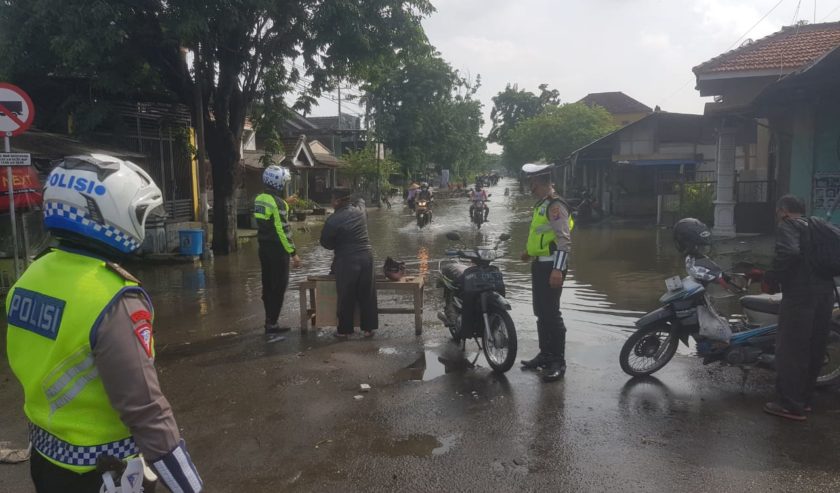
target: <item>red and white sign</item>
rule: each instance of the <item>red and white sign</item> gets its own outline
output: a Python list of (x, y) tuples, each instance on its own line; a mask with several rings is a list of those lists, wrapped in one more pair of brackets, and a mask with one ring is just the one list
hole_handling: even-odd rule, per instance
[(23, 90), (16, 86), (8, 83), (0, 83), (0, 136), (6, 136), (10, 134), (14, 136), (24, 133), (31, 125), (34, 119), (35, 113), (35, 109), (31, 99)]

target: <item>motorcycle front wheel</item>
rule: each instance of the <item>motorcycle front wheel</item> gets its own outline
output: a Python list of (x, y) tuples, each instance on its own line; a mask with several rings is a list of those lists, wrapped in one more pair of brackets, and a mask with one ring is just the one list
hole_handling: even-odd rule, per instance
[(483, 349), (486, 358), (493, 371), (500, 373), (506, 372), (513, 366), (517, 352), (517, 338), (514, 323), (508, 312), (500, 307), (491, 307), (487, 314), (488, 324), (485, 324), (483, 335)]
[(820, 387), (828, 387), (840, 383), (840, 325), (833, 323), (828, 335), (828, 339), (825, 351), (824, 362), (817, 380), (816, 385)]
[(680, 340), (672, 333), (669, 325), (663, 323), (642, 328), (633, 333), (625, 343), (620, 352), (620, 363), (622, 370), (630, 376), (637, 377), (651, 375), (665, 366), (673, 358)]

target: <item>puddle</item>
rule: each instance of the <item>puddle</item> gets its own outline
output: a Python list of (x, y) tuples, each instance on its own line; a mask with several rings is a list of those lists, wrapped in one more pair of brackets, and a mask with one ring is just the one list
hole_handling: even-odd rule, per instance
[(442, 438), (438, 438), (427, 434), (413, 434), (406, 437), (392, 441), (393, 440), (376, 439), (372, 445), (372, 452), (391, 457), (403, 457), (407, 456), (416, 457), (424, 457), (439, 456), (447, 453), (454, 447), (457, 442), (458, 437), (455, 435), (450, 435)]
[(440, 443), (440, 446), (432, 450), (432, 456), (438, 456), (443, 455), (449, 452), (455, 445), (457, 443), (458, 437), (457, 435), (448, 435), (450, 436), (443, 437), (439, 439)]
[(453, 351), (445, 351), (442, 355), (434, 351), (426, 350), (414, 361), (407, 367), (397, 372), (397, 378), (401, 380), (410, 381), (430, 381), (438, 378), (446, 374), (455, 373), (462, 373), (475, 367), (473, 363), (477, 354), (474, 352), (468, 352), (464, 353), (457, 349), (453, 345)]

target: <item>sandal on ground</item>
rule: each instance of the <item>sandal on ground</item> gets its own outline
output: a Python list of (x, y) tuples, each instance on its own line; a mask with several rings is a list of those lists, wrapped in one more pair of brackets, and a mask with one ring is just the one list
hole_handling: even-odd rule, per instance
[(333, 332), (333, 337), (340, 340), (345, 340), (349, 339), (350, 335), (351, 334), (345, 334), (337, 332), (335, 332), (334, 334)]
[(766, 413), (777, 416), (796, 421), (804, 421), (807, 419), (805, 415), (794, 412), (787, 409), (777, 403), (770, 402), (765, 404), (763, 409)]
[(364, 331), (363, 333), (365, 338), (371, 338), (374, 336), (374, 332), (372, 331)]

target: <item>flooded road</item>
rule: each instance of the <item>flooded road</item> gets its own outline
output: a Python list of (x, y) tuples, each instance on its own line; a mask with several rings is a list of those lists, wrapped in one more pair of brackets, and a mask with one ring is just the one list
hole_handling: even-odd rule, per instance
[[(575, 230), (571, 270), (564, 289), (562, 305), (567, 322), (583, 338), (597, 338), (606, 333), (617, 334), (630, 329), (640, 314), (654, 307), (663, 289), (663, 278), (683, 273), (682, 264), (671, 244), (669, 233), (650, 227), (581, 227)], [(392, 210), (369, 208), (369, 229), (378, 269), (387, 255), (407, 262), (409, 275), (419, 273), (427, 278), (426, 297), (430, 309), (438, 306), (440, 294), (435, 285), (439, 261), (445, 260), (445, 250), (452, 245), (445, 237), (447, 231), (459, 231), (465, 245), (491, 245), (503, 233), (509, 233), (513, 240), (500, 246), (501, 257), (495, 264), (504, 272), (515, 321), (522, 338), (536, 340), (530, 293), (530, 267), (518, 258), (524, 246), (534, 200), (529, 196), (520, 196), (514, 180), (502, 180), (498, 186), (490, 187), (490, 222), (479, 230), (469, 223), (467, 198), (438, 199), (435, 203), (433, 224), (419, 230), (412, 215), (397, 200)], [(192, 265), (138, 266), (132, 268), (152, 295), (158, 317), (168, 323), (158, 331), (158, 343), (177, 344), (235, 331), (240, 333), (261, 330), (262, 316), (259, 266), (256, 241), (244, 242), (238, 255), (218, 258), (197, 268)], [(332, 253), (318, 246), (320, 224), (310, 225), (310, 231), (302, 231), (297, 223), (294, 237), (305, 267), (293, 272), (284, 315), (298, 308), (297, 293), (294, 286), (308, 275), (327, 274)], [(512, 191), (510, 197), (503, 196), (506, 187)], [(296, 327), (296, 316), (286, 320)]]
[[(378, 266), (389, 255), (409, 262), (409, 270), (428, 276), (423, 336), (415, 337), (411, 316), (386, 316), (376, 338), (335, 342), (328, 329), (301, 334), (293, 330), (285, 341), (266, 340), (262, 334), (263, 313), (255, 242), (245, 243), (239, 253), (202, 265), (132, 266), (155, 300), (159, 374), (191, 453), (210, 492), (347, 491), (576, 491), (595, 492), (840, 491), (839, 432), (840, 398), (836, 390), (819, 392), (808, 422), (796, 425), (760, 413), (761, 405), (773, 396), (773, 374), (755, 370), (745, 382), (739, 369), (703, 365), (685, 350), (653, 378), (631, 381), (618, 366), (618, 352), (639, 314), (656, 307), (667, 277), (684, 274), (683, 263), (672, 248), (670, 232), (644, 226), (609, 223), (575, 229), (571, 270), (561, 302), (568, 329), (568, 372), (564, 381), (544, 385), (536, 374), (514, 368), (503, 376), (493, 375), (472, 342), (461, 353), (435, 315), (441, 301), (434, 274), (448, 244), (444, 233), (457, 229), (467, 244), (490, 244), (504, 232), (513, 236), (497, 264), (504, 272), (520, 342), (519, 357), (530, 357), (537, 352), (537, 337), (531, 307), (529, 266), (518, 259), (526, 238), (533, 199), (517, 195), (514, 181), (491, 188), (490, 223), (477, 232), (469, 223), (467, 199), (441, 199), (435, 204), (433, 225), (420, 231), (398, 201), (392, 210), (370, 209), (368, 218)], [(295, 272), (280, 321), (296, 328), (299, 321), (296, 283), (308, 275), (327, 272), (331, 254), (316, 246), (320, 228), (313, 225), (310, 231), (295, 231), (305, 268)], [(21, 393), (4, 360), (0, 366), (0, 439), (24, 447), (26, 442)], [(29, 492), (27, 466), (0, 466), (0, 491)], [(371, 392), (360, 392), (362, 382), (371, 385)]]

